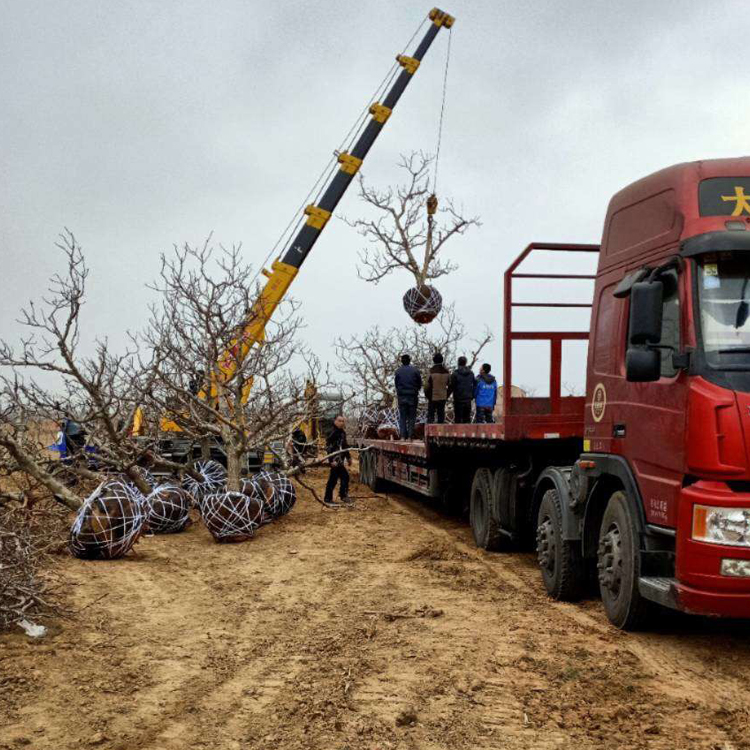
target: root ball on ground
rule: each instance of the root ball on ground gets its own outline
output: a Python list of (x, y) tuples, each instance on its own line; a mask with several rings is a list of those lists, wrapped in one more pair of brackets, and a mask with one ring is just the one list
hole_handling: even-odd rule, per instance
[(123, 556), (134, 546), (145, 527), (147, 515), (144, 506), (123, 481), (111, 480), (101, 484), (86, 500), (77, 515), (70, 532), (69, 547), (72, 554), (76, 557), (84, 559), (113, 559)]
[(224, 490), (226, 485), (226, 470), (218, 461), (210, 460), (199, 461), (194, 464), (193, 471), (200, 475), (200, 480), (189, 475), (185, 475), (182, 483), (184, 488), (192, 497), (195, 503), (199, 504), (203, 497), (208, 495), (217, 493)]
[(215, 541), (223, 543), (241, 542), (251, 538), (256, 530), (263, 522), (264, 505), (261, 496), (250, 496), (242, 492), (228, 492), (224, 491), (204, 496), (201, 500), (199, 506), (202, 519)]
[[(288, 477), (278, 472), (262, 471), (248, 479), (244, 480), (243, 491), (254, 492), (259, 494), (263, 501), (265, 510), (264, 517), (267, 522), (289, 512), (296, 502), (296, 491), (294, 485)], [(252, 484), (254, 489), (249, 488)]]
[(157, 487), (149, 494), (145, 501), (148, 526), (151, 532), (158, 534), (175, 533), (183, 531), (190, 521), (189, 512), (192, 505), (192, 499), (188, 492), (182, 488), (172, 484), (165, 484)]

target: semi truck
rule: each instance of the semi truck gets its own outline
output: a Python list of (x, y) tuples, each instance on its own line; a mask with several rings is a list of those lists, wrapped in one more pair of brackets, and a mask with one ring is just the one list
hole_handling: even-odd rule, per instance
[[(467, 509), (475, 543), (483, 549), (499, 551), (534, 545), (543, 584), (553, 599), (575, 601), (598, 585), (605, 613), (614, 626), (627, 630), (645, 627), (659, 606), (694, 614), (750, 618), (750, 157), (682, 163), (651, 174), (618, 192), (609, 202), (600, 245), (530, 243), (504, 273), (503, 369), (502, 414), (495, 424), (427, 425), (423, 441), (364, 440), (359, 479), (377, 491), (385, 481), (440, 500), (444, 505)], [(541, 397), (513, 395), (513, 343), (520, 341), (547, 342), (549, 361), (549, 394)], [(589, 330), (518, 330), (513, 315), (522, 307), (545, 309), (591, 307)], [(530, 257), (541, 252), (561, 254), (597, 253), (596, 274), (525, 272)], [(562, 395), (562, 346), (569, 340), (588, 342), (585, 396)], [(560, 280), (589, 279), (594, 297), (581, 302), (557, 301), (550, 289)], [(514, 297), (514, 281), (530, 278), (542, 299), (519, 303)]]

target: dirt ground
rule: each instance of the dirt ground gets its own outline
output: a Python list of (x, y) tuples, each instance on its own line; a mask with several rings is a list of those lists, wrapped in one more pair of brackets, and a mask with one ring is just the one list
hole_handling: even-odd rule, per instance
[(475, 549), (465, 522), (443, 516), (419, 500), (397, 495), (374, 495), (354, 484), (355, 509), (327, 511), (304, 493), (289, 517), (262, 529), (254, 540), (240, 545), (216, 545), (199, 523), (180, 535), (146, 538), (123, 560), (108, 562), (63, 561), (66, 576), (73, 584), (70, 603), (80, 610), (75, 620), (54, 623), (48, 636), (34, 643), (21, 633), (0, 636), (0, 748), (86, 748), (161, 750), (192, 748), (317, 748), (329, 750), (552, 748), (750, 749), (750, 625), (665, 615), (656, 633), (622, 634), (609, 627), (596, 600), (577, 605), (551, 603), (543, 592), (532, 555), (493, 555)]

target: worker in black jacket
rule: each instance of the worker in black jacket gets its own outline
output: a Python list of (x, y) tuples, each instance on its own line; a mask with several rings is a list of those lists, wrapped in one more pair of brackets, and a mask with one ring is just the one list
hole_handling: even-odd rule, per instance
[(339, 481), (339, 497), (341, 502), (349, 502), (348, 492), (349, 482), (349, 474), (344, 464), (351, 466), (351, 458), (345, 430), (345, 418), (339, 414), (334, 421), (334, 426), (326, 441), (326, 450), (329, 457), (330, 472), (325, 491), (325, 501), (330, 504), (333, 500), (333, 493), (336, 485)]
[(473, 399), (476, 386), (476, 379), (474, 373), (467, 365), (467, 359), (464, 355), (458, 358), (458, 368), (451, 374), (449, 386), (454, 399), (454, 420), (456, 424), (466, 424), (471, 422), (471, 404)]
[(394, 380), (399, 410), (399, 429), (401, 439), (411, 439), (414, 434), (419, 393), (422, 387), (422, 379), (420, 371), (415, 367), (411, 365), (411, 357), (405, 353), (401, 358), (401, 366), (396, 371)]

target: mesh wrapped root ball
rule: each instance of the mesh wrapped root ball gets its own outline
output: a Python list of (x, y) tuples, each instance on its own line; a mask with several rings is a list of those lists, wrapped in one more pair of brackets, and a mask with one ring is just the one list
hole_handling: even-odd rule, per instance
[(363, 411), (360, 417), (359, 424), (359, 431), (362, 436), (366, 438), (373, 438), (377, 437), (377, 427), (381, 420), (380, 417), (382, 408), (374, 406), (368, 406)]
[(393, 439), (399, 437), (399, 414), (396, 408), (381, 409), (380, 416), (380, 421), (376, 430), (378, 438), (386, 440)]
[(264, 517), (267, 522), (286, 514), (290, 511), (296, 501), (296, 490), (290, 479), (285, 475), (278, 472), (261, 471), (250, 480), (262, 497), (264, 504)]
[(201, 516), (206, 526), (216, 541), (222, 543), (241, 542), (251, 538), (258, 527), (263, 523), (264, 509), (264, 504), (259, 492), (253, 495), (248, 493), (230, 491), (211, 494), (204, 496), (199, 505)]
[(149, 530), (153, 533), (160, 534), (175, 533), (183, 531), (190, 521), (189, 514), (192, 504), (192, 498), (186, 490), (174, 484), (165, 484), (157, 487), (149, 494), (145, 501)]
[(200, 481), (189, 475), (185, 475), (183, 482), (183, 486), (198, 505), (204, 496), (217, 493), (225, 489), (226, 481), (226, 470), (221, 464), (213, 460), (197, 461), (192, 469), (201, 476)]
[(414, 321), (420, 324), (426, 324), (431, 322), (440, 312), (442, 308), (442, 298), (439, 292), (433, 287), (424, 284), (424, 286), (410, 288), (403, 297), (403, 306), (406, 311)]
[(111, 480), (101, 484), (86, 500), (77, 515), (70, 532), (69, 549), (74, 556), (83, 559), (113, 559), (123, 556), (134, 546), (145, 527), (147, 516), (144, 505), (127, 484), (118, 480)]

